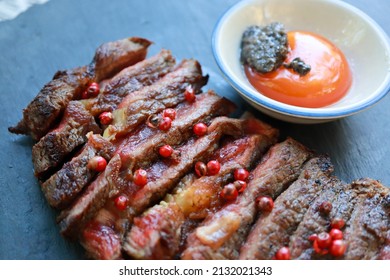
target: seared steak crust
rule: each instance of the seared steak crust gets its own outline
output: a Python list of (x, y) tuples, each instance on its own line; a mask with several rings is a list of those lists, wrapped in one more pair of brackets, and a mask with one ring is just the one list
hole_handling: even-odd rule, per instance
[(145, 39), (139, 38), (129, 38), (113, 42), (105, 43), (96, 50), (95, 56), (90, 65), (76, 68), (71, 70), (59, 71), (54, 75), (53, 80), (46, 84), (43, 88), (23, 112), (23, 119), (14, 127), (10, 127), (9, 131), (13, 133), (30, 135), (33, 139), (37, 141), (49, 131), (57, 121), (71, 100), (79, 99), (82, 92), (93, 81), (98, 82), (114, 74), (121, 69), (144, 59), (146, 55), (147, 49), (151, 42)]
[(109, 80), (101, 84), (101, 93), (96, 98), (86, 99), (81, 101), (89, 112), (94, 116), (98, 116), (101, 112), (110, 112), (116, 109), (125, 96), (132, 92), (139, 90), (145, 86), (149, 86), (168, 73), (172, 71), (175, 64), (175, 60), (170, 51), (163, 50), (159, 53), (151, 58), (146, 59), (124, 69), (112, 78)]
[(274, 198), (282, 192), (293, 181), (298, 177), (304, 163), (312, 156), (312, 152), (299, 143), (290, 138), (283, 142), (273, 146), (262, 159), (255, 169), (251, 172), (248, 185), (242, 195), (233, 203), (227, 205), (206, 219), (197, 230), (207, 232), (209, 237), (203, 235), (199, 238), (196, 231), (189, 235), (187, 239), (186, 249), (182, 255), (182, 259), (237, 259), (239, 255), (239, 249), (244, 242), (256, 217), (256, 210), (255, 201), (258, 196), (263, 195), (268, 195)]
[(147, 48), (153, 43), (146, 39), (138, 37), (131, 37), (115, 41), (105, 43), (98, 47), (90, 67), (93, 67), (95, 79), (99, 82), (111, 77), (123, 69), (140, 61), (144, 60), (147, 54)]
[[(101, 133), (94, 119), (100, 113), (104, 111), (113, 111), (124, 97), (124, 96), (145, 86), (149, 85), (171, 70), (174, 63), (174, 60), (169, 51), (163, 51), (154, 57), (127, 68), (122, 71), (107, 83), (101, 94), (96, 98), (85, 100), (75, 101), (71, 101), (66, 109), (59, 128), (49, 133), (41, 139), (39, 144), (34, 147), (33, 158), (36, 175), (39, 176), (49, 169), (56, 166), (76, 147), (84, 143), (86, 133), (92, 130), (94, 133)], [(72, 115), (76, 112), (73, 106), (77, 106), (78, 114), (83, 116), (83, 118), (76, 118)], [(50, 155), (54, 151), (55, 160), (49, 160)], [(82, 108), (80, 104), (83, 104), (86, 109)], [(86, 123), (86, 119), (91, 120)], [(93, 129), (91, 123), (95, 125)], [(71, 138), (71, 143), (68, 142)]]
[(329, 176), (333, 169), (328, 157), (322, 156), (310, 160), (306, 163), (304, 169), (298, 179), (285, 191), (276, 199), (273, 210), (269, 213), (262, 213), (252, 229), (245, 243), (241, 249), (239, 259), (272, 259), (280, 247), (288, 246), (291, 236), (295, 231), (309, 207), (311, 203), (328, 184), (331, 180)]
[(32, 151), (32, 156), (35, 174), (38, 178), (43, 175), (51, 169), (58, 166), (64, 160), (67, 155), (76, 149), (76, 148), (85, 143), (87, 133), (91, 131), (96, 134), (101, 133), (101, 129), (97, 124), (94, 119), (79, 101), (71, 101), (67, 107), (64, 114), (64, 122), (59, 125), (56, 129), (50, 132), (40, 139), (39, 142), (34, 145)]
[(102, 156), (108, 161), (113, 156), (115, 149), (114, 145), (99, 135), (91, 133), (87, 135), (88, 141), (79, 154), (70, 161), (64, 164), (64, 166), (41, 185), (44, 195), (51, 206), (55, 208), (62, 209), (70, 204), (84, 188), (95, 176), (97, 172), (87, 167), (89, 160), (95, 156)]
[(385, 206), (385, 202), (390, 193), (389, 189), (380, 184), (378, 181), (370, 179), (360, 179), (352, 182), (352, 186), (358, 193), (355, 206), (350, 219), (344, 232), (344, 236), (347, 243), (347, 250), (344, 256), (344, 259), (354, 260), (361, 259), (376, 259), (380, 253), (380, 248), (386, 245), (390, 230), (389, 223), (389, 210)]

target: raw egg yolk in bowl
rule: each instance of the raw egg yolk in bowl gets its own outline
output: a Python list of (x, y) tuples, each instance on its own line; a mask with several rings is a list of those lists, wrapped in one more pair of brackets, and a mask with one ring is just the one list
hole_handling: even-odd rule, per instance
[(274, 71), (267, 73), (260, 73), (256, 71), (248, 65), (244, 66), (245, 73), (250, 83), (262, 94), (270, 98), (283, 103), (296, 106), (312, 108), (324, 107), (338, 101), (346, 94), (352, 83), (352, 75), (347, 60), (341, 51), (328, 40), (316, 34), (310, 32), (294, 31), (289, 31), (287, 35), (290, 50), (285, 61), (286, 64), (298, 57), (312, 68), (306, 75), (301, 76), (292, 70), (286, 67), (280, 67)]

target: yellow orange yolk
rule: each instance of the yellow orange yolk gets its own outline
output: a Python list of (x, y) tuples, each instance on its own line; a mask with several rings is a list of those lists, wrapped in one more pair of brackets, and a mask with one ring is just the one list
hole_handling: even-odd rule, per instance
[(352, 83), (352, 75), (347, 60), (341, 51), (329, 41), (322, 37), (312, 33), (306, 32), (295, 31), (287, 33), (290, 50), (285, 61), (286, 64), (298, 57), (311, 66), (310, 72), (304, 76), (301, 76), (292, 70), (282, 66), (272, 72), (264, 74), (259, 73), (247, 65), (243, 68), (250, 83), (260, 92), (264, 95), (272, 99), (288, 104), (303, 107), (316, 108), (329, 105), (339, 100), (346, 94)]

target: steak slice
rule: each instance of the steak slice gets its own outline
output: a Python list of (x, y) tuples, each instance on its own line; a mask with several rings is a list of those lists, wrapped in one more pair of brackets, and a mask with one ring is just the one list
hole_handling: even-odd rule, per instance
[(304, 169), (297, 180), (275, 200), (273, 210), (269, 213), (262, 213), (252, 229), (245, 243), (241, 249), (239, 259), (272, 259), (280, 248), (289, 244), (290, 236), (294, 233), (305, 214), (311, 203), (328, 184), (331, 180), (330, 175), (333, 170), (333, 168), (328, 157), (321, 156), (310, 160), (305, 165)]
[[(290, 250), (291, 259), (316, 259), (325, 257), (316, 253), (313, 248), (313, 245), (309, 238), (312, 234), (319, 234), (322, 232), (329, 232), (332, 220), (336, 218), (341, 218), (347, 221), (354, 206), (353, 199), (355, 198), (356, 194), (350, 187), (335, 177), (332, 177), (328, 185), (324, 190), (312, 203), (306, 213), (302, 221), (299, 225), (293, 236), (291, 236), (289, 248)], [(331, 209), (329, 213), (325, 211), (321, 211), (321, 207), (326, 204), (331, 205)]]
[[(149, 207), (158, 202), (179, 183), (182, 177), (192, 169), (195, 162), (204, 160), (210, 156), (219, 146), (219, 142), (222, 136), (227, 135), (238, 137), (243, 136), (245, 125), (245, 121), (223, 117), (217, 117), (209, 127), (206, 135), (199, 138), (192, 138), (183, 145), (175, 149), (179, 156), (162, 160), (156, 162), (146, 169), (148, 176), (148, 181), (145, 186), (140, 187), (129, 181), (127, 186), (118, 190), (117, 195), (123, 195), (129, 198), (126, 209), (121, 211), (114, 206), (115, 196), (108, 200), (106, 204), (90, 223), (94, 224), (102, 221), (101, 212), (105, 219), (105, 225), (114, 229), (117, 237), (109, 236), (108, 240), (118, 239), (122, 240), (132, 223), (134, 217), (138, 216)], [(86, 249), (90, 248), (94, 249), (88, 253), (95, 258), (112, 259), (121, 257), (121, 252), (112, 248), (108, 248), (111, 244), (102, 240), (98, 247), (93, 246), (95, 238), (87, 239), (84, 233), (81, 239), (81, 243)], [(112, 252), (112, 255), (104, 255), (103, 252)], [(107, 212), (111, 212), (111, 216), (107, 219)], [(88, 224), (84, 230), (89, 231)]]
[(71, 101), (65, 111), (63, 120), (56, 129), (50, 132), (40, 139), (32, 148), (32, 156), (35, 173), (35, 176), (40, 177), (44, 176), (52, 169), (60, 164), (64, 160), (66, 156), (80, 146), (86, 142), (86, 134), (91, 131), (97, 134), (101, 133), (101, 128), (96, 124), (95, 120), (79, 101)]
[(87, 167), (89, 160), (96, 156), (102, 156), (108, 161), (113, 156), (115, 149), (114, 145), (99, 135), (89, 133), (87, 135), (88, 141), (79, 154), (70, 161), (64, 164), (64, 166), (41, 185), (42, 190), (47, 200), (51, 206), (58, 209), (62, 209), (70, 205), (70, 203), (74, 201), (76, 197), (82, 190), (97, 174), (97, 172)]
[[(156, 150), (160, 145), (167, 144), (173, 145), (178, 144), (185, 139), (194, 124), (201, 121), (206, 121), (214, 116), (230, 114), (234, 107), (230, 101), (218, 96), (214, 92), (210, 91), (199, 95), (195, 102), (191, 104), (185, 103), (181, 104), (177, 111), (177, 117), (172, 123), (172, 127), (166, 132), (151, 128), (145, 125), (135, 134), (118, 144), (119, 146), (114, 157), (108, 164), (105, 172), (101, 173), (93, 183), (88, 186), (86, 192), (67, 210), (60, 214), (62, 232), (66, 235), (73, 235), (78, 232), (78, 225), (83, 219), (87, 220), (93, 217), (95, 213), (89, 214), (82, 214), (87, 212), (96, 204), (98, 209), (103, 206), (109, 192), (113, 193), (119, 189), (127, 185), (127, 171), (132, 164), (139, 160), (143, 160), (144, 164), (148, 165), (146, 159), (152, 160), (157, 158), (158, 154)], [(124, 175), (124, 180), (120, 178)]]
[[(164, 145), (176, 145), (183, 142), (194, 134), (192, 128), (198, 122), (209, 123), (215, 116), (225, 116), (230, 114), (234, 110), (235, 106), (228, 100), (220, 97), (212, 91), (210, 91), (198, 95), (195, 103), (181, 103), (175, 108), (176, 112), (176, 118), (172, 122), (171, 128), (166, 132), (157, 133), (158, 129), (150, 128), (146, 125), (141, 129), (139, 133), (135, 133), (121, 142), (119, 149), (122, 162), (122, 169), (125, 168), (127, 172), (133, 173), (135, 168), (145, 167), (149, 166), (152, 161), (158, 159), (158, 148)], [(159, 113), (156, 117), (161, 118), (163, 114)]]
[(251, 172), (248, 185), (242, 195), (233, 203), (226, 205), (222, 209), (211, 215), (187, 238), (186, 248), (181, 257), (184, 259), (237, 259), (239, 255), (239, 250), (244, 242), (256, 217), (256, 210), (255, 201), (258, 196), (263, 195), (268, 195), (274, 198), (280, 194), (287, 186), (300, 175), (303, 164), (313, 155), (308, 149), (293, 139), (289, 138), (283, 142), (274, 145), (265, 155), (255, 169)]
[[(59, 127), (42, 138), (39, 142), (33, 149), (33, 159), (36, 175), (40, 176), (48, 170), (56, 166), (70, 153), (78, 146), (83, 145), (86, 139), (85, 135), (92, 130), (96, 133), (100, 133), (94, 118), (99, 113), (99, 109), (107, 109), (112, 112), (125, 95), (137, 90), (144, 86), (150, 85), (162, 75), (171, 70), (174, 63), (174, 60), (169, 51), (164, 51), (151, 59), (140, 62), (123, 70), (106, 84), (105, 90), (96, 98), (85, 100), (75, 101), (71, 101), (62, 119)], [(84, 118), (78, 118), (74, 116), (74, 105), (81, 112), (77, 113)], [(92, 108), (82, 108), (80, 104), (92, 106)], [(91, 123), (95, 124), (95, 128), (91, 129)], [(145, 71), (149, 68), (150, 75)]]
[(223, 205), (223, 200), (218, 196), (224, 185), (232, 181), (234, 170), (240, 168), (251, 169), (253, 165), (260, 157), (267, 148), (276, 141), (276, 132), (275, 137), (271, 138), (260, 134), (247, 136), (228, 143), (211, 156), (209, 160), (216, 160), (221, 164), (221, 168), (218, 174), (213, 176), (203, 176), (197, 179), (194, 173), (185, 177), (178, 185), (175, 190), (173, 195), (168, 195), (163, 202), (149, 209), (140, 217), (134, 219), (134, 224), (129, 233), (127, 234), (124, 245), (124, 251), (133, 258), (140, 259), (170, 259), (179, 253), (182, 238), (181, 234), (186, 223), (186, 219), (201, 221), (210, 213), (213, 213)]
[[(46, 196), (52, 206), (63, 208), (63, 205), (68, 205), (77, 195), (91, 180), (94, 174), (88, 169), (86, 164), (93, 155), (93, 151), (98, 154), (100, 142), (106, 143), (101, 148), (107, 146), (115, 146), (116, 154), (120, 154), (121, 160), (125, 163), (128, 168), (136, 164), (141, 165), (147, 165), (153, 160), (158, 159), (158, 153), (156, 143), (160, 145), (168, 144), (172, 145), (179, 143), (188, 138), (192, 135), (191, 127), (198, 122), (209, 122), (213, 116), (227, 115), (233, 111), (234, 105), (226, 99), (218, 96), (212, 90), (205, 93), (199, 94), (195, 102), (191, 104), (187, 103), (179, 104), (176, 108), (177, 117), (173, 122), (171, 129), (167, 132), (162, 132), (156, 129), (151, 128), (145, 124), (139, 126), (134, 134), (120, 142), (113, 144), (99, 136), (99, 142), (96, 141), (96, 135), (89, 141), (84, 149), (80, 154), (73, 158), (71, 163), (65, 164), (63, 168), (51, 177), (48, 181), (43, 184), (43, 189), (45, 193), (49, 191)], [(67, 177), (75, 177), (71, 174), (84, 174), (76, 179), (76, 186), (72, 180), (63, 181), (65, 173)], [(107, 160), (111, 158), (112, 154), (108, 157), (104, 156)], [(55, 199), (48, 199), (50, 197), (55, 196)], [(98, 150), (95, 150), (95, 145)]]
[(191, 86), (194, 89), (195, 93), (199, 93), (201, 88), (207, 83), (208, 76), (202, 76), (202, 72), (200, 64), (195, 60), (183, 60), (173, 72), (169, 73), (157, 82), (152, 85), (131, 93), (125, 97), (113, 113), (114, 118), (112, 124), (108, 126), (104, 132), (104, 136), (110, 139), (114, 139), (118, 136), (122, 136), (131, 132), (142, 122), (146, 120), (150, 116), (159, 112), (166, 108), (173, 107), (185, 100), (184, 95), (185, 89)]
[(94, 59), (88, 66), (78, 67), (70, 70), (58, 71), (50, 82), (45, 85), (33, 100), (23, 111), (23, 118), (15, 127), (9, 127), (9, 131), (13, 133), (29, 135), (37, 141), (49, 131), (57, 121), (71, 100), (78, 99), (89, 83), (94, 81), (98, 82), (111, 76), (125, 67), (135, 63), (144, 59), (147, 53), (147, 49), (151, 42), (145, 39), (139, 38), (130, 38), (102, 44), (96, 51)]
[(172, 71), (175, 64), (175, 60), (170, 51), (166, 50), (162, 50), (160, 53), (150, 58), (146, 59), (124, 69), (112, 78), (101, 83), (101, 93), (95, 98), (85, 99), (81, 101), (89, 112), (94, 116), (98, 116), (100, 113), (115, 110), (125, 96), (132, 92), (140, 89), (145, 86), (151, 85), (166, 74)]
[(358, 193), (356, 204), (349, 221), (346, 225), (344, 232), (344, 236), (347, 246), (347, 250), (344, 255), (344, 259), (352, 260), (375, 259), (380, 255), (380, 248), (385, 245), (389, 236), (390, 227), (389, 226), (389, 214), (388, 209), (386, 206), (390, 190), (379, 183), (378, 181), (370, 179), (360, 179), (352, 182), (352, 185)]
[(153, 43), (147, 39), (136, 37), (131, 37), (115, 41), (105, 43), (98, 47), (90, 67), (93, 68), (95, 79), (99, 82), (111, 77), (123, 69), (140, 61), (144, 60), (147, 54), (147, 48)]

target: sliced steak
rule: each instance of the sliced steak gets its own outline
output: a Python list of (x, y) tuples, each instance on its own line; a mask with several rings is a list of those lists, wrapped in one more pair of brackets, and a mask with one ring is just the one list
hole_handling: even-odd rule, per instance
[(166, 132), (150, 128), (145, 125), (140, 131), (124, 141), (117, 150), (116, 154), (109, 163), (104, 173), (100, 174), (97, 179), (88, 186), (86, 192), (74, 204), (71, 208), (63, 212), (60, 217), (62, 233), (66, 235), (73, 235), (78, 232), (78, 225), (81, 219), (82, 221), (90, 219), (95, 213), (88, 215), (79, 213), (88, 212), (94, 203), (100, 208), (104, 205), (108, 192), (112, 193), (127, 185), (127, 171), (129, 166), (137, 159), (146, 161), (146, 157), (150, 160), (157, 158), (158, 154), (156, 148), (163, 144), (178, 144), (185, 139), (184, 136), (188, 134), (186, 131), (190, 130), (195, 123), (201, 121), (206, 121), (211, 117), (221, 115), (229, 114), (234, 107), (230, 102), (225, 99), (218, 96), (210, 90), (209, 92), (199, 95), (195, 102), (191, 104), (182, 104), (177, 111), (177, 117), (173, 122), (171, 128)]
[(111, 77), (123, 69), (140, 61), (144, 60), (147, 54), (147, 48), (153, 43), (147, 39), (136, 37), (133, 37), (105, 43), (98, 47), (92, 62), (90, 66), (93, 68), (95, 80), (99, 82)]
[(140, 89), (145, 86), (149, 86), (162, 77), (173, 70), (173, 66), (175, 65), (175, 60), (170, 51), (163, 50), (159, 53), (151, 58), (146, 59), (124, 69), (112, 78), (101, 83), (101, 93), (95, 98), (86, 99), (81, 101), (89, 112), (94, 116), (98, 116), (101, 112), (110, 112), (115, 110), (125, 96), (132, 92)]
[[(145, 186), (139, 187), (130, 180), (126, 187), (119, 190), (116, 195), (125, 195), (128, 199), (127, 208), (121, 212), (114, 206), (115, 196), (108, 200), (106, 204), (95, 217), (92, 223), (101, 220), (101, 210), (104, 213), (108, 211), (112, 213), (112, 217), (119, 217), (114, 220), (108, 218), (106, 226), (110, 226), (115, 229), (116, 233), (120, 239), (124, 238), (127, 231), (131, 225), (134, 217), (139, 215), (150, 206), (158, 202), (179, 183), (182, 177), (192, 169), (195, 162), (204, 160), (210, 156), (219, 146), (219, 142), (222, 136), (227, 135), (238, 137), (242, 136), (244, 132), (246, 122), (243, 120), (232, 119), (224, 117), (220, 117), (215, 119), (209, 127), (206, 135), (199, 138), (192, 138), (183, 145), (175, 148), (179, 156), (162, 160), (156, 162), (146, 169), (148, 176), (148, 181)], [(88, 252), (92, 255), (97, 256), (102, 256), (102, 251), (107, 252), (113, 252), (113, 250), (105, 247), (111, 245), (108, 243), (104, 243), (100, 245), (99, 252)], [(103, 257), (109, 259), (116, 258), (122, 254), (116, 251), (113, 255)], [(81, 242), (85, 248), (90, 248), (87, 244), (93, 240), (88, 240), (84, 239)]]
[(118, 136), (122, 136), (131, 132), (141, 123), (145, 121), (148, 117), (161, 111), (166, 108), (173, 107), (185, 100), (184, 96), (185, 88), (192, 87), (195, 93), (199, 93), (201, 88), (207, 83), (208, 76), (202, 76), (202, 72), (200, 64), (194, 60), (185, 60), (177, 66), (176, 70), (166, 75), (157, 82), (152, 85), (131, 93), (124, 98), (118, 107), (113, 113), (114, 118), (112, 124), (105, 130), (104, 135), (107, 138), (114, 139)]
[(350, 219), (346, 225), (344, 232), (344, 236), (347, 246), (347, 251), (345, 252), (344, 259), (353, 260), (372, 259), (376, 259), (380, 253), (380, 248), (386, 244), (389, 234), (390, 229), (389, 224), (389, 213), (385, 206), (390, 190), (379, 183), (378, 181), (370, 179), (360, 179), (353, 182), (352, 185), (358, 193), (358, 195), (356, 203)]
[[(164, 145), (176, 145), (183, 142), (194, 134), (192, 128), (197, 123), (202, 122), (207, 124), (211, 122), (214, 117), (219, 116), (224, 116), (229, 115), (233, 111), (235, 107), (231, 102), (224, 98), (220, 97), (212, 91), (210, 91), (198, 95), (194, 103), (181, 103), (175, 108), (176, 114), (176, 118), (172, 122), (171, 128), (166, 132), (162, 132), (156, 128), (151, 128), (145, 124), (138, 132), (137, 130), (130, 136), (121, 142), (118, 149), (123, 163), (122, 169), (126, 168), (126, 172), (132, 173), (135, 168), (145, 167), (149, 166), (152, 161), (158, 158), (158, 149)], [(159, 113), (156, 118), (162, 118), (162, 113)]]
[(252, 229), (245, 243), (241, 249), (239, 259), (272, 259), (280, 248), (289, 244), (290, 236), (294, 233), (305, 214), (311, 203), (329, 183), (331, 179), (330, 175), (333, 170), (333, 168), (328, 157), (321, 156), (310, 160), (305, 165), (304, 169), (298, 179), (285, 191), (275, 200), (274, 207), (270, 213), (262, 213)]
[[(115, 108), (123, 97), (128, 94), (152, 83), (167, 72), (171, 70), (174, 63), (174, 60), (169, 52), (165, 51), (151, 59), (126, 68), (117, 75), (106, 85), (106, 89), (96, 98), (85, 100), (75, 101), (71, 101), (63, 116), (59, 127), (42, 138), (39, 142), (33, 149), (33, 159), (35, 171), (37, 176), (41, 176), (47, 170), (57, 166), (62, 160), (78, 146), (82, 145), (86, 139), (85, 134), (92, 130), (96, 133), (100, 132), (95, 122), (94, 117), (96, 117), (100, 109), (107, 109), (111, 111)], [(73, 116), (75, 105), (80, 112), (78, 114), (83, 116), (83, 118)], [(84, 110), (79, 104), (88, 105)], [(91, 129), (91, 123), (95, 124), (95, 128)], [(150, 75), (144, 70), (149, 69)], [(92, 109), (87, 107), (92, 105)], [(52, 151), (55, 151), (53, 156)]]
[[(233, 176), (234, 170), (240, 168), (251, 169), (253, 165), (260, 157), (267, 148), (276, 141), (276, 137), (270, 139), (261, 135), (251, 135), (228, 143), (211, 156), (209, 160), (216, 160), (221, 164), (221, 168), (218, 174), (213, 176), (203, 176), (195, 180), (189, 180), (187, 175), (185, 180), (181, 182), (175, 190), (175, 194), (166, 196), (165, 201), (149, 209), (140, 218), (135, 218), (133, 227), (127, 235), (124, 246), (125, 252), (134, 258), (141, 259), (170, 259), (179, 253), (181, 241), (181, 235), (186, 219), (202, 220), (210, 213), (214, 212), (222, 206), (224, 202), (220, 197), (219, 194), (224, 185), (234, 180)], [(152, 219), (156, 223), (149, 223)]]
[(39, 142), (34, 145), (32, 151), (32, 157), (36, 177), (40, 177), (46, 175), (49, 170), (60, 165), (66, 156), (86, 141), (86, 134), (91, 131), (97, 134), (101, 133), (101, 128), (96, 124), (95, 120), (79, 101), (71, 101), (65, 111), (63, 121), (56, 129), (50, 132), (40, 139)]
[(70, 204), (83, 189), (97, 174), (97, 172), (88, 168), (88, 162), (95, 156), (102, 156), (108, 161), (113, 156), (115, 149), (114, 145), (99, 135), (90, 133), (87, 135), (88, 141), (79, 154), (66, 163), (60, 170), (53, 175), (41, 185), (42, 190), (47, 200), (52, 207), (62, 209)]
[(9, 131), (13, 133), (30, 135), (33, 139), (37, 141), (49, 131), (58, 120), (71, 100), (79, 99), (81, 94), (91, 82), (96, 81), (98, 82), (109, 77), (116, 72), (128, 66), (144, 59), (146, 55), (147, 49), (151, 42), (145, 39), (137, 38), (129, 38), (113, 42), (105, 43), (96, 50), (95, 56), (90, 65), (69, 70), (59, 71), (54, 75), (53, 80), (46, 84), (28, 106), (23, 111), (23, 119), (14, 127), (10, 127)]
[[(113, 144), (100, 137), (99, 143), (95, 139), (95, 135), (89, 142), (81, 153), (72, 159), (72, 162), (64, 165), (64, 167), (43, 184), (43, 189), (45, 193), (49, 191), (46, 196), (52, 206), (62, 208), (63, 205), (68, 205), (83, 188), (91, 181), (93, 173), (87, 169), (86, 163), (93, 154), (93, 151), (98, 154), (100, 149), (96, 149), (102, 140), (107, 146), (115, 146), (116, 153), (120, 155), (123, 169), (125, 165), (131, 169), (136, 164), (142, 166), (146, 166), (153, 160), (158, 159), (158, 147), (166, 144), (173, 145), (181, 142), (188, 138), (192, 135), (192, 126), (199, 122), (209, 122), (212, 117), (229, 114), (234, 110), (234, 105), (226, 99), (218, 96), (212, 91), (207, 92), (199, 94), (195, 102), (191, 104), (187, 103), (183, 103), (176, 107), (176, 119), (173, 121), (171, 129), (167, 132), (161, 132), (160, 130), (151, 128), (145, 124), (138, 127), (134, 134), (120, 142)], [(73, 177), (72, 173), (84, 176), (78, 176), (77, 180), (63, 180), (70, 176)], [(111, 156), (105, 158), (110, 160)]]
[(255, 201), (258, 196), (263, 195), (268, 195), (274, 198), (278, 195), (293, 181), (299, 176), (303, 165), (313, 154), (304, 146), (290, 138), (283, 142), (275, 145), (270, 149), (257, 166), (250, 174), (248, 186), (243, 193), (235, 202), (225, 206), (214, 214), (209, 216), (194, 232), (190, 234), (187, 240), (186, 249), (182, 255), (182, 259), (237, 259), (239, 254), (239, 250), (244, 242), (256, 217), (256, 210)]
[(351, 212), (354, 204), (352, 200), (354, 199), (355, 193), (349, 186), (338, 179), (334, 177), (332, 177), (328, 185), (324, 190), (312, 203), (306, 213), (302, 221), (299, 225), (293, 236), (291, 236), (289, 248), (290, 250), (291, 259), (313, 259), (322, 258), (323, 256), (316, 253), (313, 249), (313, 244), (308, 238), (313, 234), (319, 234), (322, 232), (329, 232), (332, 220), (337, 217), (344, 220), (349, 218)]

